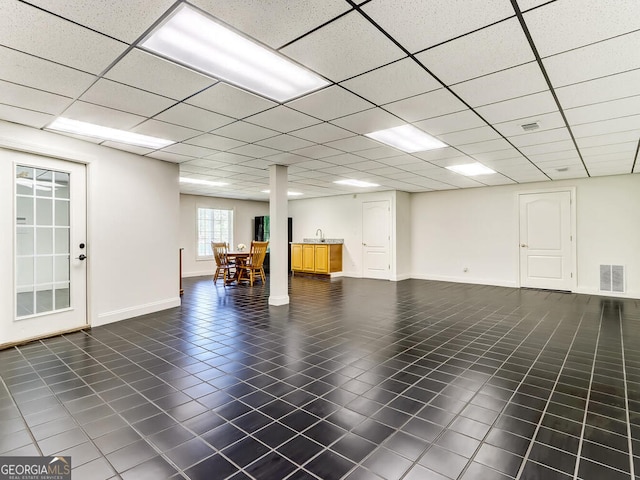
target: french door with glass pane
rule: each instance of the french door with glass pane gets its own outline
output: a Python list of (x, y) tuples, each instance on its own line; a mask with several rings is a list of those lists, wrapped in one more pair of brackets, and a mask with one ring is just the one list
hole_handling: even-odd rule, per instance
[(11, 337), (15, 340), (23, 340), (40, 337), (80, 328), (87, 324), (86, 301), (86, 264), (88, 256), (86, 242), (86, 182), (84, 165), (64, 161), (33, 156), (21, 156), (20, 163), (15, 162), (15, 227), (14, 232), (15, 272), (15, 313)]

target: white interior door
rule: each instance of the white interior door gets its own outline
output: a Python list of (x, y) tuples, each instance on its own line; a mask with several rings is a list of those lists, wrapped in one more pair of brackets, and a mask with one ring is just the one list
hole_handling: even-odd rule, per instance
[(14, 164), (14, 206), (15, 210), (14, 247), (14, 314), (9, 337), (0, 343), (9, 343), (51, 335), (83, 327), (87, 324), (86, 291), (86, 180), (85, 165), (30, 155), (21, 154)]
[(385, 201), (363, 202), (363, 276), (366, 278), (385, 279), (390, 279), (390, 203), (386, 199)]
[(540, 288), (558, 290), (571, 290), (573, 283), (572, 277), (573, 273), (572, 231), (571, 212), (571, 192), (567, 191), (526, 194), (520, 195), (520, 283), (522, 287)]

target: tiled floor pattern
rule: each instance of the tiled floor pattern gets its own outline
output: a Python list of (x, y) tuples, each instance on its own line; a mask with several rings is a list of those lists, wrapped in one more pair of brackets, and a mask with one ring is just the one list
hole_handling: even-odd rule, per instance
[(187, 279), (182, 307), (0, 352), (0, 455), (71, 454), (75, 480), (116, 478), (129, 479), (189, 478), (194, 479), (380, 479), (433, 480), (456, 479), (632, 479), (640, 469), (636, 454), (640, 453), (640, 313), (638, 301), (536, 291), (412, 280), (397, 283), (347, 278), (330, 281), (295, 276), (291, 283), (291, 306), (268, 308), (268, 286), (214, 286), (209, 278)]

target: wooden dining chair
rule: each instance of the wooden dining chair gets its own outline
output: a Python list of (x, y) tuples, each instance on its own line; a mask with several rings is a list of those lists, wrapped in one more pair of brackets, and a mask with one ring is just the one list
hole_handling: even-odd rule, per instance
[(232, 266), (229, 262), (227, 255), (227, 244), (223, 242), (211, 242), (211, 246), (216, 264), (216, 270), (213, 279), (214, 283), (216, 283), (219, 276), (222, 272), (224, 286), (226, 286), (229, 275), (231, 271)]
[(257, 274), (262, 278), (263, 285), (266, 281), (263, 265), (269, 242), (252, 241), (250, 248), (249, 256), (243, 265), (236, 265), (239, 270), (238, 280), (242, 280), (245, 273), (246, 273), (251, 286), (253, 286)]

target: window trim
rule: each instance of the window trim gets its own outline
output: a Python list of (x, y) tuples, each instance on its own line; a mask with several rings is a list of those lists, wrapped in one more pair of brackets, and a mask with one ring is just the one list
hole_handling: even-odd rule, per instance
[(199, 222), (199, 209), (230, 211), (232, 217), (231, 224), (231, 236), (230, 249), (235, 235), (235, 223), (236, 211), (235, 207), (225, 207), (206, 205), (198, 204), (195, 208), (195, 261), (210, 261), (214, 260), (213, 254), (204, 256), (199, 256), (199, 241), (200, 237)]

